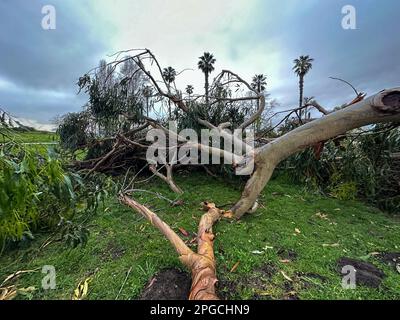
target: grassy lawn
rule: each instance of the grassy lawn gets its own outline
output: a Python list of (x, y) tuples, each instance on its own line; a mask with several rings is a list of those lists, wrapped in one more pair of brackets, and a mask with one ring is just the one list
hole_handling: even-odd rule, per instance
[[(354, 201), (341, 201), (306, 192), (301, 187), (288, 184), (278, 179), (271, 182), (264, 191), (261, 200), (262, 207), (254, 214), (246, 216), (239, 222), (222, 220), (213, 228), (216, 234), (215, 249), (218, 273), (220, 297), (232, 299), (283, 299), (295, 296), (301, 299), (400, 299), (400, 275), (394, 268), (381, 263), (371, 252), (400, 251), (400, 221), (364, 204)], [(36, 287), (35, 291), (25, 296), (19, 294), (18, 298), (49, 299), (71, 299), (74, 290), (82, 280), (91, 277), (87, 299), (115, 299), (120, 291), (118, 299), (134, 299), (138, 297), (151, 277), (160, 270), (172, 267), (182, 268), (176, 254), (166, 239), (145, 220), (113, 199), (109, 199), (108, 203), (90, 223), (90, 239), (84, 248), (69, 249), (59, 242), (40, 248), (49, 235), (39, 235), (28, 247), (6, 252), (0, 258), (0, 282), (14, 271), (41, 268), (45, 265), (54, 265), (57, 273), (57, 286), (55, 290), (45, 290), (40, 287), (43, 274), (39, 271), (22, 275), (16, 282), (19, 288)], [(136, 199), (152, 208), (174, 229), (183, 228), (191, 233), (187, 240), (191, 239), (201, 216), (200, 202), (207, 200), (220, 205), (233, 203), (239, 198), (241, 186), (215, 179), (199, 173), (189, 176), (179, 175), (176, 182), (186, 191), (182, 197), (184, 205), (173, 208), (165, 201), (148, 194), (136, 194)], [(382, 269), (387, 274), (380, 289), (375, 289), (359, 286), (354, 290), (344, 290), (341, 286), (341, 276), (336, 269), (336, 261), (341, 257), (363, 259)], [(160, 180), (153, 180), (144, 187), (161, 193), (171, 199), (177, 198)], [(231, 273), (232, 267), (238, 262), (238, 267)]]
[(9, 136), (1, 135), (0, 136), (0, 143), (6, 142), (10, 140), (10, 136), (11, 138), (18, 142), (27, 143), (51, 143), (58, 142), (59, 139), (57, 134), (52, 132), (38, 131), (29, 131), (25, 132), (11, 131), (8, 130), (7, 135)]

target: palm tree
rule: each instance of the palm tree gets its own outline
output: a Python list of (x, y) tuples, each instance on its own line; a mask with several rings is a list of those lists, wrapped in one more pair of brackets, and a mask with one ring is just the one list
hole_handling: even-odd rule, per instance
[(177, 74), (176, 75), (176, 70), (170, 66), (168, 68), (164, 68), (163, 72), (163, 76), (165, 80), (169, 85), (174, 82)]
[[(164, 67), (163, 73), (163, 77), (169, 87), (175, 80), (176, 76), (176, 70), (170, 66), (171, 67), (165, 68)], [(171, 119), (171, 104), (169, 98), (168, 100), (168, 107), (169, 119)], [(169, 88), (168, 89), (169, 91)]]
[(254, 76), (252, 80), (251, 87), (259, 93), (262, 93), (266, 88), (267, 83), (266, 80), (266, 76), (263, 74), (258, 74)]
[(198, 67), (205, 75), (205, 86), (206, 106), (210, 105), (209, 104), (209, 74), (214, 70), (214, 66), (213, 66), (216, 61), (216, 60), (211, 53), (207, 52), (206, 52), (202, 55), (204, 56), (199, 57)]
[(185, 90), (189, 97), (189, 101), (190, 99), (190, 98), (194, 91), (194, 87), (191, 85), (187, 85), (186, 89)]
[[(299, 108), (303, 107), (302, 106), (303, 98), (304, 82), (304, 78), (307, 73), (312, 69), (312, 61), (313, 63), (314, 59), (310, 58), (309, 55), (304, 55), (306, 56), (301, 56), (293, 61), (294, 64), (293, 69), (299, 78)], [(301, 118), (302, 110), (301, 112), (300, 110), (300, 120)]]
[[(266, 76), (263, 74), (256, 74), (253, 78), (252, 80), (251, 87), (259, 93), (261, 93), (264, 91), (265, 91), (267, 83), (266, 80)], [(261, 118), (259, 117), (256, 122), (255, 125), (256, 130), (259, 131), (261, 126)], [(260, 102), (258, 98), (257, 103), (257, 110), (258, 110), (260, 106), (259, 105)]]
[(153, 92), (152, 87), (147, 85), (143, 89), (143, 94), (146, 99), (146, 112), (147, 118), (149, 115), (149, 98), (151, 97), (152, 93)]

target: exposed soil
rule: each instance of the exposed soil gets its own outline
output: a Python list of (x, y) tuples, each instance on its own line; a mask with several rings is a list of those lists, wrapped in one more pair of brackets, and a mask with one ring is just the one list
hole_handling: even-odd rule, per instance
[(387, 252), (385, 253), (381, 253), (381, 254), (377, 256), (380, 261), (387, 264), (392, 267), (396, 267), (397, 264), (400, 264), (400, 252)]
[(300, 300), (300, 299), (295, 290), (294, 285), (292, 282), (286, 281), (284, 284), (283, 289), (284, 287), (285, 292), (284, 296), (281, 298), (284, 300)]
[(112, 260), (113, 261), (118, 259), (122, 257), (125, 253), (125, 248), (122, 247), (112, 242), (110, 242), (107, 246), (105, 251), (103, 252), (101, 257), (102, 261), (108, 261)]
[(145, 286), (144, 290), (138, 300), (187, 300), (189, 296), (191, 285), (191, 278), (189, 274), (174, 268), (170, 269), (166, 269), (161, 271), (154, 276), (150, 280)]
[[(232, 280), (220, 279), (217, 285), (217, 292), (219, 297), (223, 300), (229, 300), (235, 297), (235, 294), (245, 288), (251, 288), (261, 292), (268, 289), (268, 281), (278, 270), (276, 266), (270, 263), (267, 263), (256, 269), (247, 277), (243, 277), (239, 280)], [(254, 300), (263, 300), (268, 299), (268, 296), (262, 295), (256, 293), (251, 299)]]
[(356, 285), (363, 285), (374, 288), (378, 288), (381, 284), (382, 281), (385, 276), (384, 272), (373, 265), (373, 264), (358, 260), (344, 257), (341, 257), (337, 262), (338, 268), (338, 272), (342, 275), (341, 271), (344, 266), (348, 265), (353, 267), (356, 271)]
[(289, 249), (285, 249), (281, 248), (283, 249), (278, 250), (277, 254), (279, 255), (281, 259), (294, 261), (295, 260), (297, 259), (298, 255), (295, 251)]
[(267, 263), (255, 270), (255, 272), (262, 274), (260, 275), (269, 278), (271, 277), (278, 271), (276, 266), (274, 264), (270, 263)]

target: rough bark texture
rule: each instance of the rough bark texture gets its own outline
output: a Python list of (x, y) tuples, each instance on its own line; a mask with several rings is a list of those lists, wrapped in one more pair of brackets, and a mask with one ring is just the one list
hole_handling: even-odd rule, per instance
[(215, 260), (213, 246), (215, 236), (212, 232), (212, 226), (224, 215), (224, 211), (220, 210), (212, 203), (204, 203), (203, 207), (206, 212), (202, 217), (199, 224), (197, 238), (197, 245), (198, 243), (197, 253), (193, 252), (175, 232), (163, 221), (154, 213), (146, 207), (140, 204), (126, 195), (120, 195), (120, 201), (144, 216), (147, 219), (169, 240), (177, 252), (180, 260), (192, 273), (192, 282), (191, 291), (189, 296), (189, 300), (219, 300), (215, 290), (215, 285), (217, 281)]
[(269, 180), (276, 166), (282, 161), (294, 154), (302, 150), (319, 142), (324, 141), (345, 133), (350, 130), (371, 124), (391, 122), (396, 122), (400, 121), (400, 87), (388, 90), (384, 90), (377, 94), (355, 104), (335, 112), (329, 114), (324, 117), (301, 126), (255, 151), (255, 171), (247, 183), (239, 201), (232, 209), (236, 218), (239, 218), (251, 209), (256, 201), (259, 195)]

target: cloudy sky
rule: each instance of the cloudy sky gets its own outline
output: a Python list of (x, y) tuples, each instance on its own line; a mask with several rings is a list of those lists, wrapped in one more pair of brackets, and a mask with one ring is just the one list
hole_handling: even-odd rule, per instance
[[(163, 66), (173, 66), (176, 70), (193, 69), (182, 74), (178, 82), (181, 86), (193, 84), (197, 93), (202, 93), (203, 76), (197, 69), (197, 58), (205, 51), (213, 52), (217, 60), (215, 74), (222, 69), (231, 69), (250, 81), (255, 72), (268, 75), (268, 90), (272, 98), (277, 98), (283, 108), (296, 105), (298, 88), (297, 79), (291, 70), (293, 58), (309, 53), (315, 60), (313, 69), (306, 78), (305, 96), (315, 96), (321, 104), (330, 107), (347, 101), (353, 97), (352, 91), (341, 83), (330, 80), (328, 76), (336, 76), (350, 81), (360, 90), (371, 94), (384, 88), (400, 85), (400, 39), (400, 21), (397, 16), (400, 11), (400, 1), (394, 0), (166, 0), (0, 0), (0, 107), (14, 115), (40, 127), (47, 128), (53, 118), (67, 112), (80, 110), (87, 97), (77, 94), (76, 82), (79, 77), (96, 65), (100, 59), (117, 51), (132, 48), (150, 48), (157, 56)], [(342, 7), (350, 4), (356, 8), (357, 30), (346, 30), (342, 28)], [(56, 30), (43, 30), (41, 24), (43, 16), (41, 11), (44, 5), (53, 5), (56, 10)]]

